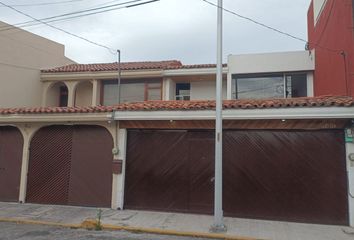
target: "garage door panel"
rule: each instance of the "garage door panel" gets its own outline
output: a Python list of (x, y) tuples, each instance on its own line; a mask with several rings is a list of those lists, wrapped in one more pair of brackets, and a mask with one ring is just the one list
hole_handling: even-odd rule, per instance
[(35, 134), (31, 142), (30, 153), (30, 158), (28, 170), (26, 202), (39, 203), (66, 204), (68, 200), (68, 192), (72, 146), (71, 147), (72, 137), (72, 132), (71, 127), (63, 126), (57, 126), (49, 128), (43, 128)]
[(73, 134), (73, 139), (72, 143), (73, 149), (71, 161), (71, 169), (68, 204), (71, 205), (89, 206), (104, 207), (111, 207), (112, 177), (112, 166), (113, 156), (111, 152), (113, 145), (110, 134), (102, 128), (97, 126), (75, 126)]
[(26, 200), (26, 202), (48, 204), (72, 205), (106, 207), (110, 207), (112, 187), (112, 152), (113, 142), (111, 136), (104, 128), (96, 126), (49, 126), (41, 129), (36, 133), (31, 141)]
[(224, 162), (224, 209), (227, 214), (234, 216), (271, 219), (342, 224), (347, 224), (347, 206), (346, 183), (343, 135), (341, 131), (302, 132), (250, 131), (227, 131), (225, 135)]
[(139, 209), (181, 211), (185, 210), (188, 205), (188, 201), (185, 187), (188, 182), (186, 175), (187, 168), (186, 165), (188, 149), (186, 139), (187, 133), (184, 131), (163, 131), (159, 132), (145, 131), (129, 131), (128, 136), (129, 147), (127, 153), (126, 183), (125, 208)]
[(189, 154), (188, 166), (189, 170), (189, 197), (189, 211), (196, 212), (207, 213), (211, 214), (213, 210), (213, 204), (214, 196), (213, 192), (214, 188), (214, 153), (215, 155), (214, 146), (214, 134), (211, 132), (190, 132), (188, 136)]
[(0, 193), (0, 201), (10, 201), (17, 202), (19, 198), (19, 193), (21, 172), (21, 168), (23, 147), (23, 138), (21, 132), (17, 128), (8, 126), (10, 127), (0, 127), (0, 184)]

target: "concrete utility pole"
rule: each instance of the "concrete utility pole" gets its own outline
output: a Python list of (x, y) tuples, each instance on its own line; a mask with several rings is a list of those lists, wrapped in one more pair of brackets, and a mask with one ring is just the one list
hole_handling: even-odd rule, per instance
[(222, 195), (222, 74), (223, 70), (222, 61), (222, 19), (223, 9), (222, 5), (223, 1), (222, 0), (218, 0), (217, 15), (217, 63), (216, 86), (216, 110), (215, 133), (215, 173), (214, 206), (214, 222), (211, 227), (211, 231), (216, 232), (222, 232), (226, 231), (226, 227), (223, 220)]
[(117, 87), (117, 103), (120, 104), (121, 100), (121, 51), (119, 50), (117, 50), (117, 56), (118, 70)]

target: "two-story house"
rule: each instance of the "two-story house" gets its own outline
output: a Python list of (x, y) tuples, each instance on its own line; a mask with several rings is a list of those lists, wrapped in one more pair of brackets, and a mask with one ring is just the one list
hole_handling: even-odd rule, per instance
[[(184, 65), (178, 60), (170, 61), (144, 62), (134, 62), (122, 63), (120, 68), (117, 63), (99, 64), (73, 64), (41, 71), (41, 80), (43, 88), (42, 97), (42, 106), (91, 106), (102, 105), (106, 106), (118, 104), (118, 96), (121, 103), (160, 100), (166, 101), (171, 100), (215, 100), (215, 82), (216, 66), (212, 64)], [(306, 51), (270, 53), (261, 54), (233, 55), (228, 56), (228, 63), (223, 66), (223, 99), (257, 99), (309, 97), (313, 96), (313, 83), (314, 57), (312, 52)], [(121, 76), (120, 95), (118, 89), (118, 68), (121, 69)]]
[[(215, 64), (184, 65), (178, 60), (169, 61), (122, 63), (120, 95), (117, 87), (118, 64), (71, 64), (42, 70), (38, 79), (41, 107), (16, 107), (0, 109), (0, 182), (7, 182), (6, 187), (0, 184), (0, 200), (47, 204), (73, 205), (145, 210), (203, 213), (213, 213), (213, 201), (215, 93)], [(225, 214), (229, 216), (329, 224), (354, 225), (353, 134), (354, 98), (343, 96), (316, 96), (316, 84), (322, 82), (316, 78), (316, 52), (310, 51), (295, 52), (246, 55), (230, 55), (224, 67), (223, 92), (223, 204)]]

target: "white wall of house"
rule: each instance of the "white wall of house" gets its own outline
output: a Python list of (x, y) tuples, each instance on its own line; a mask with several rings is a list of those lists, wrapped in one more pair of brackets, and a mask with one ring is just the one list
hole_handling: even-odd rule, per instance
[[(73, 63), (73, 61), (65, 57), (64, 52), (64, 46), (55, 42), (17, 28), (6, 31), (0, 31), (0, 90), (0, 107), (32, 107), (41, 105), (42, 89), (42, 84), (40, 81), (40, 69), (50, 68)], [(0, 21), (0, 28), (12, 26)]]
[[(190, 90), (191, 100), (213, 100), (215, 99), (216, 91), (216, 82), (214, 81), (191, 81), (190, 84)], [(227, 85), (227, 81), (225, 79), (223, 82), (223, 98), (226, 99), (226, 93), (227, 93), (226, 89)]]
[(315, 67), (314, 64), (314, 53), (307, 51), (296, 51), (292, 52), (286, 52), (270, 53), (256, 54), (234, 55), (228, 55), (228, 68), (230, 73), (235, 74), (264, 73), (273, 72), (283, 72), (306, 71), (313, 71)]
[(292, 52), (284, 52), (268, 53), (256, 54), (234, 55), (228, 55), (228, 69), (229, 69), (227, 81), (227, 98), (230, 99), (232, 98), (232, 74), (246, 74), (269, 73), (278, 73), (301, 72), (308, 72), (308, 96), (313, 96), (313, 72), (315, 68), (315, 59), (314, 52), (308, 51), (296, 51)]

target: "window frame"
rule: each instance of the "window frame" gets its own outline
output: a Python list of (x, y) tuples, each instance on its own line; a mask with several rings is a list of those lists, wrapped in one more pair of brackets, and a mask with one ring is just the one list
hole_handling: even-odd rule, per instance
[[(163, 96), (163, 91), (162, 93), (163, 87), (163, 79), (161, 78), (141, 78), (143, 79), (138, 78), (134, 78), (132, 79), (121, 79), (121, 85), (124, 84), (131, 82), (129, 83), (143, 83), (144, 85), (144, 101), (160, 101), (158, 100), (148, 100), (149, 89), (160, 89), (160, 96), (161, 96), (160, 100), (162, 100)], [(104, 79), (99, 82), (101, 82), (100, 87), (100, 105), (104, 106), (104, 96), (105, 92), (104, 89), (105, 85), (118, 85), (118, 83), (116, 79)], [(159, 83), (161, 87), (149, 87), (149, 83)]]
[[(309, 72), (305, 71), (296, 71), (294, 72), (282, 72), (262, 73), (241, 74), (231, 74), (231, 95), (232, 99), (238, 99), (237, 79), (242, 78), (256, 78), (275, 77), (279, 77), (281, 76), (283, 78), (284, 90), (283, 98), (285, 99), (288, 98), (287, 91), (287, 76), (292, 75), (306, 75), (306, 87), (307, 89), (308, 80), (308, 76)], [(308, 95), (308, 93), (305, 94)]]
[[(176, 85), (175, 90), (176, 88), (175, 95), (175, 99), (176, 101), (180, 101), (184, 100), (184, 101), (188, 101), (190, 100), (191, 96), (191, 83), (189, 82), (177, 82)], [(179, 93), (180, 90), (187, 90), (185, 89), (179, 89), (177, 88), (177, 84), (185, 84), (187, 85), (188, 83), (189, 87), (189, 95), (186, 95), (176, 94)], [(183, 99), (177, 99), (178, 96), (183, 96)], [(186, 100), (187, 99), (184, 99), (185, 97), (190, 98)]]

